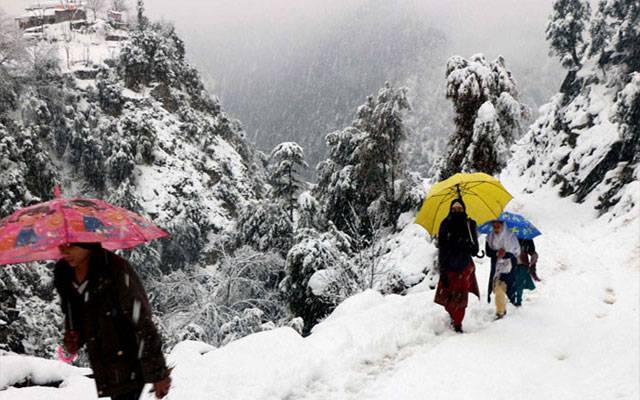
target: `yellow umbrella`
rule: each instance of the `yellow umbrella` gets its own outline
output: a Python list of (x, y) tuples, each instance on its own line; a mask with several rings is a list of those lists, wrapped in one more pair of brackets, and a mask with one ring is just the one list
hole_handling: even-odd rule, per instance
[(445, 219), (448, 214), (451, 201), (457, 198), (462, 198), (466, 206), (467, 215), (479, 225), (492, 219), (498, 218), (506, 205), (513, 197), (496, 178), (484, 173), (458, 173), (447, 179), (432, 186), (416, 218), (416, 223), (422, 226), (433, 236), (437, 236), (441, 222)]

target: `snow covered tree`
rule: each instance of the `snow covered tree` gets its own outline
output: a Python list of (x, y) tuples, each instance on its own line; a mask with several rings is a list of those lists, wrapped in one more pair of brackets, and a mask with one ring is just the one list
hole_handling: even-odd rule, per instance
[(133, 109), (128, 111), (120, 121), (120, 125), (123, 137), (129, 141), (130, 147), (138, 163), (152, 164), (154, 158), (153, 154), (156, 144), (156, 136), (153, 127), (148, 123), (152, 118), (149, 112), (140, 112)]
[(28, 265), (23, 264), (0, 267), (0, 321), (0, 351), (8, 351), (23, 354), (34, 354), (44, 357), (54, 353), (58, 340), (61, 336), (60, 328), (63, 324), (52, 283), (53, 279), (50, 269), (43, 265)]
[(142, 85), (147, 85), (152, 82), (161, 82), (170, 86), (180, 87), (184, 83), (188, 88), (192, 83), (202, 88), (201, 82), (193, 82), (192, 69), (185, 64), (184, 59), (185, 54), (184, 43), (177, 35), (173, 26), (169, 24), (152, 23), (144, 25), (144, 29), (139, 29), (131, 32), (130, 39), (123, 46), (120, 53), (119, 72), (125, 83), (126, 87), (135, 89)]
[(22, 128), (9, 121), (6, 127), (0, 120), (0, 166), (3, 172), (0, 177), (0, 219), (20, 208), (42, 200), (50, 199), (53, 195), (53, 188), (57, 179), (56, 173), (52, 163), (36, 134), (30, 128)]
[(103, 70), (97, 75), (96, 82), (96, 87), (98, 90), (98, 101), (103, 111), (112, 116), (119, 116), (122, 110), (124, 101), (122, 95), (123, 88), (116, 78), (115, 73), (111, 70)]
[[(456, 130), (449, 139), (446, 152), (439, 163), (439, 179), (445, 179), (471, 166), (490, 165), (496, 160), (473, 160), (469, 152), (475, 136), (479, 139), (488, 134), (487, 129), (498, 129), (503, 142), (500, 146), (509, 147), (521, 135), (522, 125), (528, 114), (528, 108), (517, 100), (518, 92), (516, 83), (511, 73), (506, 67), (504, 58), (500, 56), (490, 64), (481, 53), (473, 56), (468, 60), (458, 56), (451, 57), (447, 64), (447, 98), (451, 99), (454, 105)], [(490, 128), (486, 123), (477, 125), (479, 130), (485, 133), (480, 133), (476, 128), (476, 120), (480, 109), (486, 102), (490, 103), (497, 122)], [(487, 151), (479, 151), (475, 151), (476, 156), (488, 155)], [(490, 168), (495, 173), (501, 169)], [(476, 170), (482, 172), (488, 171)]]
[(502, 136), (496, 111), (491, 102), (487, 101), (480, 107), (474, 126), (474, 131), (472, 139), (462, 164), (462, 171), (467, 172), (481, 171), (486, 173), (492, 175), (500, 171), (506, 165), (506, 155), (508, 151), (505, 140)]
[(589, 56), (592, 57), (597, 55), (600, 56), (604, 53), (604, 49), (608, 44), (611, 38), (611, 29), (607, 21), (606, 12), (607, 1), (601, 1), (598, 6), (598, 9), (592, 18), (590, 23), (589, 30), (590, 37)]
[(17, 107), (17, 103), (20, 87), (19, 80), (15, 78), (15, 70), (19, 69), (18, 65), (27, 58), (26, 47), (21, 33), (16, 29), (14, 20), (10, 18), (0, 9), (0, 115)]
[(591, 46), (591, 55), (600, 52), (599, 62), (600, 66), (607, 63), (620, 64), (625, 64), (629, 67), (626, 73), (640, 70), (640, 28), (640, 4), (634, 0), (614, 0), (606, 1), (602, 0), (599, 5), (598, 10), (591, 24), (592, 41)]
[(132, 149), (128, 143), (124, 142), (125, 143), (117, 143), (110, 157), (106, 161), (107, 173), (112, 182), (119, 184), (131, 176), (135, 167), (135, 161), (132, 155)]
[(393, 225), (401, 212), (407, 211), (397, 206), (405, 200), (398, 198), (397, 188), (399, 184), (407, 179), (407, 173), (402, 162), (401, 146), (408, 133), (402, 119), (404, 113), (410, 109), (406, 96), (406, 90), (393, 88), (389, 83), (379, 91), (377, 98), (370, 97), (365, 104), (359, 107), (353, 125), (342, 130), (328, 134), (326, 139), (329, 150), (329, 158), (318, 165), (319, 182), (313, 193), (321, 202), (324, 215), (342, 230), (346, 229), (354, 211), (361, 218), (365, 219), (374, 214), (383, 216), (384, 225)]
[(260, 251), (267, 251), (271, 250), (279, 252), (284, 257), (293, 245), (293, 224), (289, 217), (286, 210), (269, 200), (252, 200), (245, 205), (238, 218), (238, 224), (237, 239), (242, 244), (248, 245)]
[(297, 143), (291, 142), (284, 142), (275, 147), (271, 153), (270, 160), (270, 170), (269, 181), (273, 188), (273, 195), (282, 201), (289, 213), (289, 218), (293, 223), (293, 213), (297, 203), (297, 194), (304, 188), (304, 184), (300, 179), (300, 168), (307, 168), (308, 166), (304, 159), (304, 151)]
[(83, 174), (91, 185), (98, 190), (102, 191), (105, 187), (106, 178), (104, 173), (105, 169), (105, 162), (104, 155), (100, 141), (95, 136), (91, 135), (84, 140), (81, 156), (81, 162), (83, 166)]
[(216, 303), (222, 306), (238, 312), (242, 312), (248, 309), (259, 309), (267, 321), (276, 321), (284, 317), (284, 304), (278, 285), (284, 273), (284, 258), (275, 252), (258, 252), (247, 245), (235, 250), (233, 254), (229, 254), (223, 251), (219, 260), (218, 271), (220, 275), (220, 281), (216, 291)]
[(303, 334), (308, 334), (313, 326), (335, 308), (345, 298), (358, 291), (358, 277), (350, 258), (350, 245), (344, 234), (331, 229), (327, 233), (310, 235), (297, 243), (289, 252), (286, 259), (286, 275), (280, 286), (282, 291), (286, 297), (289, 307), (294, 316), (301, 317), (304, 321)]
[(106, 2), (106, 0), (85, 0), (84, 5), (85, 3), (85, 7), (93, 13), (93, 20), (96, 21), (97, 17), (97, 12), (102, 11), (105, 6)]
[(581, 58), (585, 47), (583, 34), (590, 18), (591, 10), (589, 2), (582, 0), (556, 0), (553, 5), (553, 11), (550, 17), (546, 30), (546, 38), (550, 42), (551, 50), (551, 55), (556, 55), (560, 57), (562, 65), (570, 69), (582, 67)]
[(617, 122), (620, 126), (621, 140), (612, 147), (609, 153), (613, 159), (611, 164), (616, 163), (616, 168), (608, 173), (604, 180), (607, 190), (598, 197), (599, 202), (596, 208), (602, 210), (606, 210), (619, 202), (624, 192), (623, 187), (638, 179), (640, 160), (640, 72), (634, 72), (630, 81), (619, 94), (612, 121)]
[(144, 30), (148, 23), (148, 21), (145, 15), (144, 14), (145, 9), (144, 6), (144, 0), (137, 0), (137, 4), (136, 8), (137, 12), (137, 19), (138, 29), (140, 30)]
[(129, 0), (110, 0), (110, 6), (113, 11), (120, 12), (125, 12), (129, 10)]
[(321, 229), (324, 223), (321, 218), (319, 202), (317, 200), (313, 195), (310, 190), (303, 192), (298, 196), (298, 214), (297, 229)]

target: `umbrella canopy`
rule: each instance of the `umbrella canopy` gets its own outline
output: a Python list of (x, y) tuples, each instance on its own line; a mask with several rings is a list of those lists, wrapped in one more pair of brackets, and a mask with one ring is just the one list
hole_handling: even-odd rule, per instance
[[(528, 221), (525, 217), (521, 215), (509, 212), (502, 212), (499, 217), (495, 219), (506, 223), (507, 228), (511, 230), (520, 239), (532, 239), (542, 234), (530, 221)], [(490, 234), (493, 220), (483, 224), (478, 227), (478, 232), (484, 234)]]
[(9, 264), (45, 260), (56, 260), (62, 258), (57, 246), (76, 242), (87, 243), (101, 243), (104, 248), (111, 250), (132, 248), (148, 241), (168, 236), (168, 234), (144, 218), (128, 210), (110, 205), (102, 200), (75, 198), (57, 198), (57, 199), (25, 208), (0, 221), (0, 264)]
[(512, 199), (511, 195), (495, 177), (482, 173), (459, 173), (432, 186), (415, 221), (422, 226), (433, 236), (437, 236), (441, 222), (445, 219), (448, 214), (451, 201), (460, 197), (466, 205), (467, 215), (479, 224), (498, 217), (508, 202)]

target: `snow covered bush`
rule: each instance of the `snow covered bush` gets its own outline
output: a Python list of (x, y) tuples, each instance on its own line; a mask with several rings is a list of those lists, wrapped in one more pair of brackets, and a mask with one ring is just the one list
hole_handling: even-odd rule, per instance
[(0, 331), (0, 350), (39, 355), (46, 357), (52, 356), (57, 345), (61, 342), (62, 336), (60, 329), (62, 325), (62, 318), (59, 311), (59, 307), (53, 286), (51, 269), (46, 267), (42, 264), (38, 265), (24, 265), (3, 266), (0, 270)]
[(243, 247), (230, 254), (222, 251), (215, 268), (195, 268), (191, 270), (177, 270), (152, 280), (153, 294), (152, 303), (161, 315), (162, 326), (168, 337), (166, 346), (170, 346), (180, 340), (188, 339), (205, 341), (216, 345), (223, 344), (250, 334), (284, 324), (287, 320), (286, 305), (279, 291), (278, 283), (283, 274), (284, 261), (278, 254), (258, 252), (248, 247)]
[(358, 292), (359, 287), (356, 269), (351, 257), (349, 237), (334, 230), (320, 234), (314, 231), (307, 232), (287, 254), (286, 263), (285, 278), (280, 285), (282, 292), (286, 299), (292, 314), (303, 319), (304, 323), (303, 333), (309, 333), (312, 327), (322, 318), (332, 311), (342, 300), (351, 295)]

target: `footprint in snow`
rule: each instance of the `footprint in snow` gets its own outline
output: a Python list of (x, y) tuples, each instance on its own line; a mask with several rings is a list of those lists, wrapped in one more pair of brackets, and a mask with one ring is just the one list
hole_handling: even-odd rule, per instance
[(605, 295), (603, 301), (607, 304), (612, 305), (617, 301), (616, 297), (615, 292), (612, 287), (607, 287), (605, 290)]

